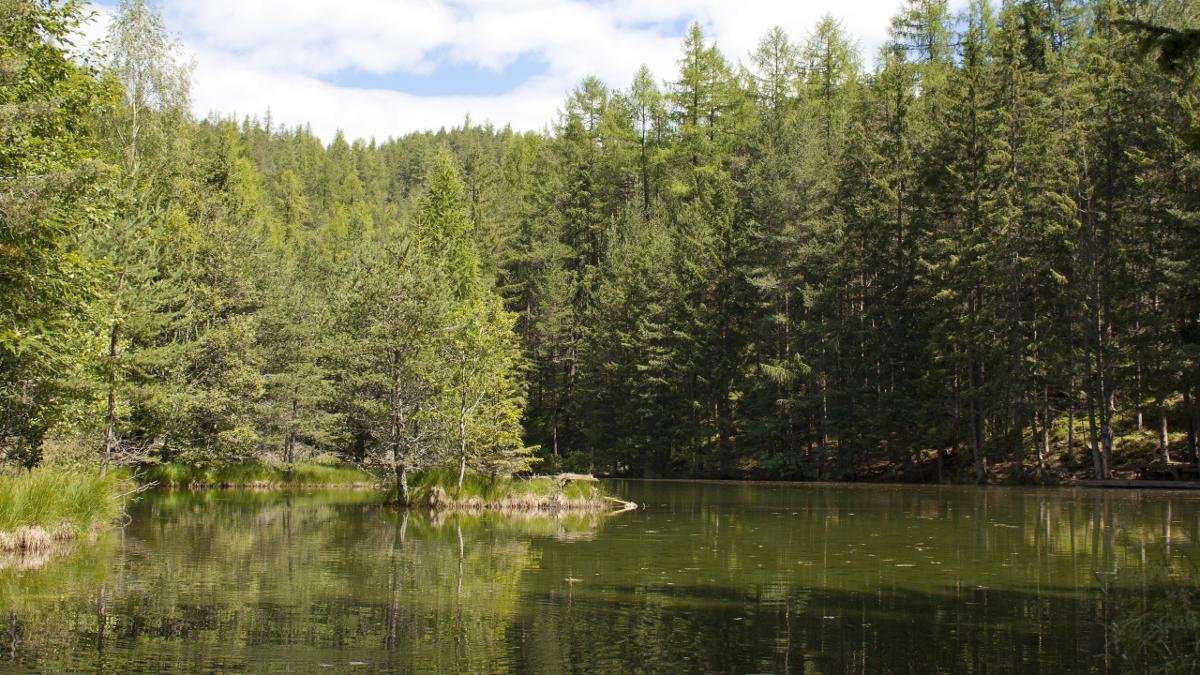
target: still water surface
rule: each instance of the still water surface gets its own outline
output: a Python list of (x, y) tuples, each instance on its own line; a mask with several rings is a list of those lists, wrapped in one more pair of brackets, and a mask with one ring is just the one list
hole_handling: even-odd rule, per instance
[(1137, 659), (1158, 659), (1155, 640), (1179, 641), (1178, 622), (1196, 607), (1200, 495), (1177, 493), (627, 481), (608, 484), (614, 492), (643, 504), (643, 509), (611, 517), (432, 517), (379, 508), (369, 492), (260, 493), (227, 491), (152, 493), (133, 506), (129, 525), (36, 570), (0, 570), (0, 671), (84, 672), (507, 672), (1115, 672), (1141, 669)]

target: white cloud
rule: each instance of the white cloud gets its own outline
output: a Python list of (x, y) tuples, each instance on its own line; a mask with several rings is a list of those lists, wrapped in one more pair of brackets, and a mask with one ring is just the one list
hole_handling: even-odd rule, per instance
[(456, 12), (446, 3), (433, 0), (351, 0), (340, 2), (325, 0), (290, 0), (286, 3), (263, 0), (177, 0), (166, 5), (168, 19), (190, 42), (203, 49), (240, 55), (257, 68), (272, 71), (324, 74), (351, 67), (374, 73), (384, 73), (394, 69), (416, 70), (428, 66), (425, 55), (453, 39), (457, 22)]
[(490, 120), (498, 124), (511, 123), (519, 129), (539, 129), (551, 120), (559, 97), (559, 90), (532, 86), (501, 96), (419, 96), (382, 89), (356, 89), (337, 87), (310, 76), (266, 72), (220, 55), (198, 57), (193, 87), (194, 108), (199, 116), (210, 114), (263, 116), (269, 108), (274, 121), (291, 126), (309, 123), (316, 134), (327, 140), (340, 128), (351, 137), (383, 139), (410, 131), (453, 126), (462, 122), (467, 113), (476, 121)]
[[(194, 106), (197, 114), (262, 115), (269, 107), (275, 120), (290, 125), (309, 123), (326, 140), (340, 127), (350, 136), (379, 138), (460, 123), (465, 115), (521, 129), (540, 129), (552, 122), (565, 94), (585, 76), (595, 74), (613, 86), (624, 86), (643, 62), (662, 80), (675, 78), (680, 41), (669, 29), (697, 19), (731, 61), (743, 60), (770, 26), (780, 25), (796, 40), (802, 39), (824, 13), (832, 13), (861, 44), (868, 63), (885, 36), (888, 22), (901, 0), (655, 0), (291, 0), (284, 5), (273, 0), (162, 0), (168, 25), (195, 55)], [(352, 70), (386, 77), (390, 73), (437, 74), (437, 65), (444, 60), (498, 72), (522, 55), (533, 55), (547, 64), (547, 71), (501, 95), (420, 96), (397, 91), (334, 86), (325, 80), (332, 74)]]
[(92, 48), (100, 46), (105, 38), (111, 21), (111, 10), (105, 6), (93, 5), (89, 9), (90, 15), (80, 28), (80, 39), (76, 40), (75, 50), (78, 55), (83, 56)]

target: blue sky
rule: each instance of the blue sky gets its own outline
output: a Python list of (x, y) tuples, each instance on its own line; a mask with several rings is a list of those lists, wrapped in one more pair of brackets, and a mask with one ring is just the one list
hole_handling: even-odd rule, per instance
[(540, 54), (524, 53), (497, 69), (452, 60), (445, 54), (434, 53), (431, 58), (435, 64), (430, 72), (415, 72), (398, 70), (382, 73), (374, 73), (351, 67), (323, 76), (322, 80), (341, 88), (382, 89), (398, 91), (420, 96), (450, 96), (466, 94), (474, 95), (497, 96), (510, 92), (534, 78), (549, 73), (550, 65)]
[[(341, 128), (351, 137), (378, 138), (458, 123), (469, 113), (474, 120), (535, 130), (552, 123), (566, 93), (584, 77), (593, 74), (615, 87), (624, 87), (643, 63), (661, 80), (674, 79), (681, 38), (689, 23), (697, 20), (731, 61), (744, 60), (763, 34), (777, 24), (795, 40), (802, 40), (823, 14), (833, 14), (858, 41), (869, 62), (884, 38), (890, 18), (901, 0), (353, 0), (159, 0), (168, 28), (177, 34), (194, 63), (193, 105), (197, 115), (263, 115), (269, 108), (273, 118), (287, 124), (309, 124), (325, 139)], [(88, 32), (101, 35), (116, 2), (99, 3), (100, 20)]]

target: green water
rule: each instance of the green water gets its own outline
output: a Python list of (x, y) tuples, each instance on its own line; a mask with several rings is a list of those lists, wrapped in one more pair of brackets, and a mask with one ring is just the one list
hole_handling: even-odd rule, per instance
[(1185, 670), (1194, 652), (1200, 494), (955, 488), (819, 486), (630, 481), (609, 483), (611, 490), (645, 506), (613, 517), (438, 519), (379, 508), (369, 493), (152, 493), (133, 506), (129, 524), (34, 570), (0, 570), (0, 670), (47, 672), (321, 672), (356, 670), (363, 672), (999, 672), (1136, 671), (1150, 663)]

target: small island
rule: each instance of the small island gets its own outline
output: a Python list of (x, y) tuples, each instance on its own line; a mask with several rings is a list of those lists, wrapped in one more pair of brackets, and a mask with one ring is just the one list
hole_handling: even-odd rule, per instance
[(460, 488), (454, 484), (447, 485), (437, 480), (441, 475), (432, 471), (431, 477), (414, 490), (412, 504), (419, 507), (423, 506), (435, 511), (475, 513), (490, 511), (502, 513), (543, 512), (554, 514), (569, 512), (583, 513), (620, 512), (637, 509), (637, 505), (606, 494), (595, 477), (589, 474), (564, 473), (552, 476), (533, 476), (526, 478), (491, 478), (483, 476), (474, 476)]
[(326, 489), (378, 490), (382, 492), (381, 502), (393, 507), (408, 508), (426, 508), (439, 511), (478, 512), (486, 510), (502, 512), (542, 511), (547, 513), (621, 511), (636, 509), (636, 503), (624, 501), (606, 493), (597, 478), (591, 474), (563, 473), (552, 475), (516, 475), (484, 474), (468, 470), (463, 472), (461, 483), (454, 470), (436, 467), (403, 475), (404, 486), (400, 485), (394, 470), (372, 472), (357, 465), (341, 462), (332, 463), (302, 462), (290, 466), (257, 462), (242, 462), (223, 466), (197, 467), (179, 463), (152, 464), (138, 468), (131, 474), (142, 487), (153, 488), (205, 490), (211, 489), (283, 490)]
[(416, 509), (438, 514), (517, 516), (531, 514), (559, 517), (569, 514), (614, 514), (636, 509), (638, 505), (607, 494), (598, 479), (589, 474), (562, 473), (554, 475), (505, 476), (464, 471), (461, 484), (455, 470), (436, 467), (411, 474), (408, 498), (402, 500), (392, 472), (376, 473), (352, 464), (303, 462), (290, 466), (260, 462), (241, 462), (213, 467), (191, 466), (180, 463), (159, 463), (102, 471), (76, 466), (41, 466), (0, 475), (0, 568), (34, 569), (70, 550), (75, 541), (92, 538), (124, 521), (130, 500), (146, 490), (249, 490), (272, 491), (322, 490), (358, 490), (375, 492), (363, 498), (397, 509)]

